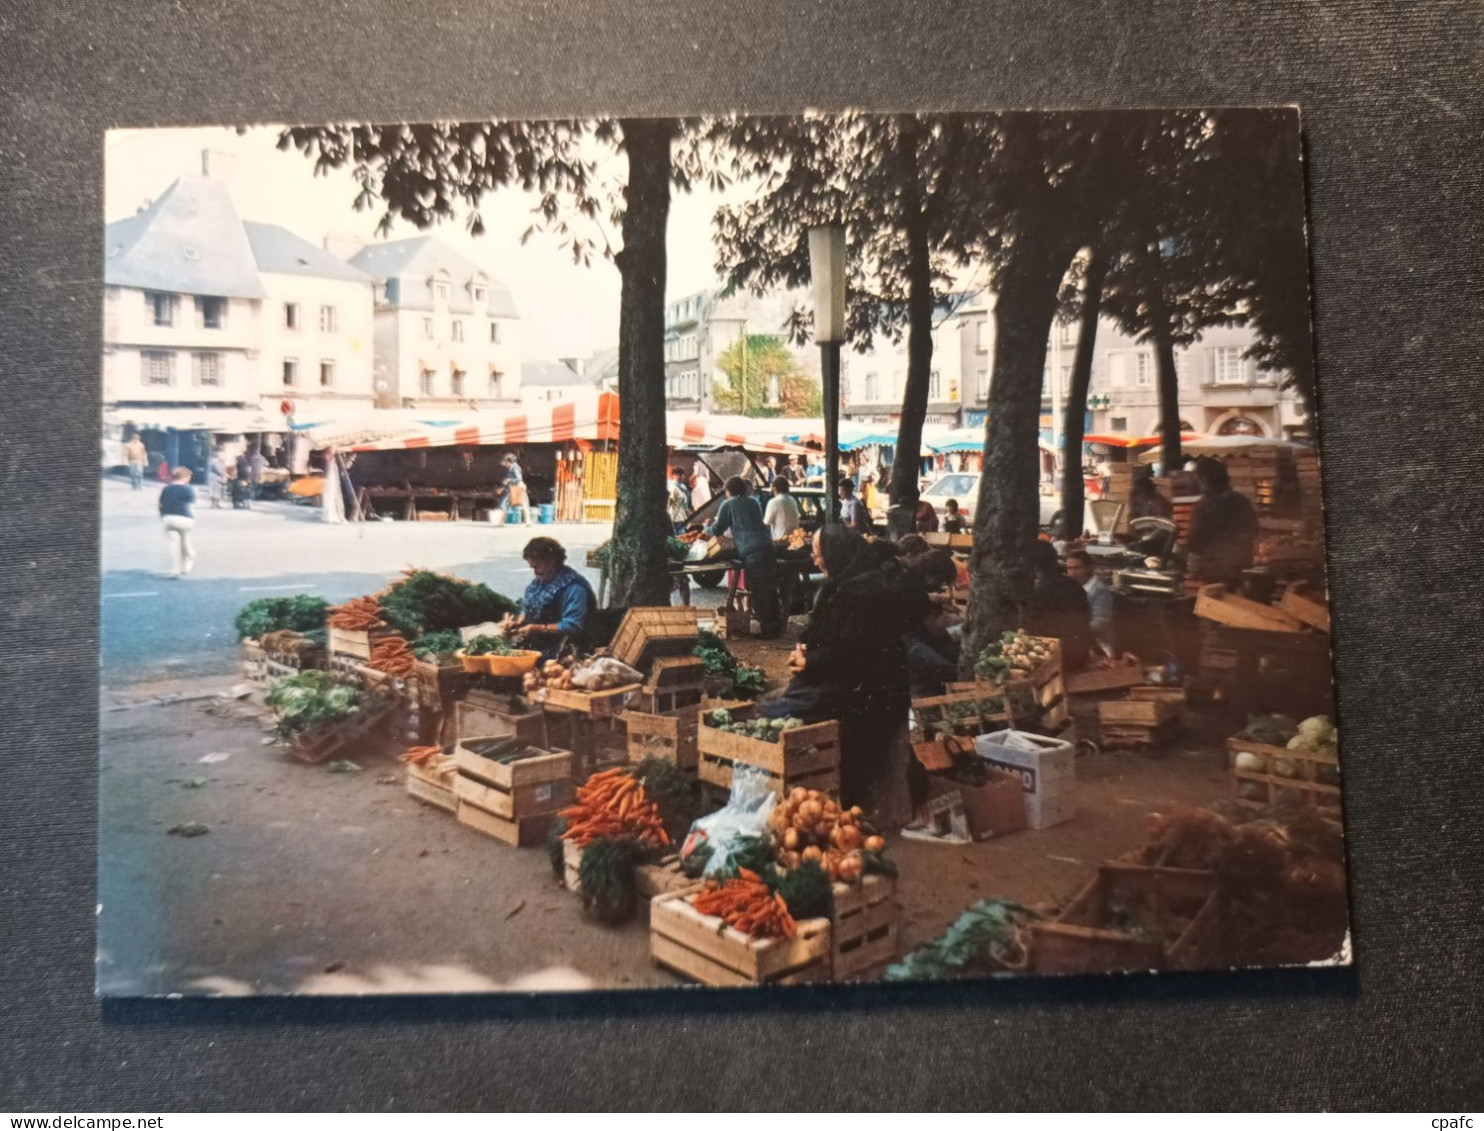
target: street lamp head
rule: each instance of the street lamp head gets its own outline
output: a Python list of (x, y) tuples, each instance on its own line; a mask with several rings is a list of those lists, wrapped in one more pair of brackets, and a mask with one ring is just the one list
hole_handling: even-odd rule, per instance
[(808, 232), (810, 266), (813, 292), (816, 342), (820, 344), (843, 343), (845, 336), (845, 305), (846, 249), (844, 228), (838, 224), (811, 228)]

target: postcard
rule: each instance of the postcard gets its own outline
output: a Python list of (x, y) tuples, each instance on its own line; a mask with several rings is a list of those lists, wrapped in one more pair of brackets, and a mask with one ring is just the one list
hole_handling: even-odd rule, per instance
[(1281, 107), (588, 119), (113, 130), (105, 142), (98, 994), (109, 997), (507, 992), (762, 986), (1349, 964), (1351, 953), (1310, 317), (1300, 112)]

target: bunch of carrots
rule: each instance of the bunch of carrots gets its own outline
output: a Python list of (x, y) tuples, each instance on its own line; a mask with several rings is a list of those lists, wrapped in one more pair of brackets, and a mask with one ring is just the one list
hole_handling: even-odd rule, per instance
[(436, 762), (442, 754), (442, 747), (435, 745), (410, 747), (399, 756), (399, 761), (405, 764), (422, 766), (426, 766), (432, 762)]
[(663, 826), (657, 803), (648, 799), (643, 784), (624, 767), (616, 767), (593, 775), (576, 790), (577, 803), (561, 811), (559, 815), (569, 822), (563, 838), (585, 848), (595, 839), (631, 837), (650, 847), (657, 848), (668, 846), (671, 841)]
[(350, 631), (364, 631), (383, 627), (385, 622), (381, 619), (381, 606), (375, 597), (362, 596), (330, 609), (327, 621), (330, 627)]
[(399, 636), (390, 636), (377, 642), (372, 649), (368, 664), (370, 668), (401, 678), (405, 678), (411, 675), (415, 668), (415, 657), (407, 640)]
[(746, 868), (740, 868), (738, 878), (719, 883), (712, 881), (695, 897), (693, 905), (702, 914), (720, 917), (727, 925), (751, 937), (774, 937), (790, 939), (795, 937), (797, 926), (782, 895), (770, 890), (758, 874)]

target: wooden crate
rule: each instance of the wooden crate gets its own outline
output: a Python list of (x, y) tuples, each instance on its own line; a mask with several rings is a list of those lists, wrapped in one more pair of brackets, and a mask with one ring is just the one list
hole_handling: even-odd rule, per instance
[(648, 757), (659, 757), (673, 762), (681, 769), (691, 773), (696, 773), (699, 756), (697, 738), (700, 717), (695, 709), (684, 709), (666, 713), (626, 712), (622, 717), (625, 724), (627, 756), (629, 763), (637, 763)]
[[(840, 738), (838, 722), (828, 721), (783, 732), (777, 742), (770, 743), (707, 726), (701, 718), (698, 729), (698, 775), (701, 781), (730, 790), (734, 765), (740, 763), (760, 768), (766, 772), (772, 789), (781, 795), (796, 787), (832, 792), (839, 791)], [(756, 707), (747, 705), (732, 709), (733, 717), (739, 721), (753, 717)]]
[(455, 776), (453, 790), (457, 800), (509, 821), (516, 821), (528, 817), (553, 814), (574, 802), (575, 786), (570, 778), (520, 786), (510, 790), (505, 790), (460, 773)]
[(457, 702), (455, 710), (457, 736), (517, 736), (537, 746), (546, 745), (548, 739), (545, 715), (538, 709), (519, 711), (510, 696), (500, 695), (477, 688), (468, 692), (465, 698)]
[(429, 708), (441, 710), (467, 692), (472, 682), (472, 675), (463, 671), (461, 664), (441, 665), (432, 661), (419, 659), (414, 661), (414, 678), (420, 702)]
[[(1320, 767), (1330, 767), (1338, 776), (1338, 760), (1336, 756), (1307, 751), (1298, 751), (1237, 737), (1227, 739), (1228, 769), (1240, 796), (1243, 782), (1257, 783), (1265, 793), (1258, 803), (1271, 803), (1285, 790), (1296, 793), (1309, 803), (1328, 808), (1339, 807), (1342, 788), (1336, 783), (1319, 780)], [(1237, 755), (1248, 752), (1268, 760), (1266, 769), (1261, 771), (1236, 768)], [(1283, 758), (1294, 764), (1299, 777), (1285, 777), (1272, 772), (1273, 758)]]
[(609, 646), (609, 654), (620, 661), (641, 671), (646, 671), (650, 663), (657, 658), (690, 655), (699, 639), (699, 609), (688, 606), (632, 607), (625, 614)]
[(508, 793), (519, 788), (559, 781), (570, 780), (572, 756), (568, 751), (551, 752), (538, 748), (529, 756), (510, 762), (499, 762), (482, 756), (469, 747), (474, 744), (510, 736), (471, 736), (460, 739), (455, 751), (455, 757), (459, 774)]
[(1194, 612), (1199, 617), (1236, 628), (1270, 632), (1301, 632), (1306, 630), (1302, 623), (1284, 611), (1231, 593), (1222, 585), (1205, 585), (1199, 589)]
[(704, 664), (698, 656), (664, 657), (655, 659), (640, 692), (632, 701), (635, 708), (644, 712), (658, 714), (699, 705), (704, 697)]
[(1129, 970), (1192, 969), (1213, 964), (1222, 926), (1223, 906), (1213, 872), (1104, 863), (1092, 883), (1088, 884), (1054, 922), (1032, 925), (1029, 951), (1030, 969), (1036, 973), (1094, 973)]
[(311, 732), (300, 733), (289, 740), (288, 747), (290, 754), (300, 762), (315, 765), (357, 753), (362, 744), (373, 739), (377, 731), (389, 728), (394, 723), (398, 708), (392, 703), (364, 710), (332, 726)]
[(640, 691), (642, 686), (639, 682), (601, 691), (589, 692), (573, 689), (544, 688), (534, 696), (547, 706), (596, 719), (609, 719), (617, 717)]
[(345, 630), (331, 626), (327, 628), (329, 648), (331, 652), (355, 657), (361, 660), (369, 660), (373, 647), (382, 640), (397, 634), (389, 628), (366, 630)]
[(529, 847), (544, 844), (554, 819), (551, 815), (537, 815), (509, 821), (460, 799), (456, 812), (459, 823), (514, 847)]
[(621, 729), (594, 729), (573, 738), (571, 747), (572, 761), (570, 777), (573, 782), (579, 784), (584, 783), (594, 774), (628, 763), (627, 741), (625, 731)]
[(435, 807), (452, 813), (456, 811), (458, 802), (454, 789), (454, 780), (457, 776), (455, 759), (441, 756), (435, 765), (427, 766), (414, 764), (408, 765), (405, 781), (406, 791), (415, 798)]
[(1067, 693), (1078, 695), (1103, 693), (1136, 686), (1144, 682), (1144, 664), (1135, 656), (1126, 654), (1115, 666), (1090, 669), (1066, 676), (1065, 685)]
[(1302, 623), (1327, 633), (1330, 631), (1331, 618), (1328, 603), (1322, 598), (1309, 593), (1300, 584), (1287, 586), (1279, 606), (1281, 610)]
[(970, 684), (970, 690), (949, 691), (942, 695), (915, 698), (910, 701), (915, 720), (916, 730), (914, 737), (919, 741), (929, 741), (932, 737), (935, 723), (945, 722), (950, 715), (958, 715), (962, 720), (954, 725), (954, 734), (971, 737), (1010, 725), (1010, 714), (1005, 708), (1005, 697), (1001, 691), (988, 684)]
[[(685, 876), (681, 869), (678, 855), (669, 855), (653, 863), (643, 863), (635, 865), (635, 886), (638, 896), (646, 902), (660, 896), (695, 887), (695, 881)], [(584, 850), (574, 843), (569, 841), (563, 844), (564, 860), (564, 885), (570, 891), (580, 895), (580, 862)]]
[(863, 981), (876, 979), (886, 968), (900, 957), (899, 929), (900, 911), (895, 897), (896, 885), (890, 877), (872, 874), (864, 876), (859, 884), (836, 883), (833, 887), (833, 913), (830, 920), (831, 936), (831, 978), (838, 981)]
[(800, 921), (795, 939), (753, 939), (725, 925), (720, 918), (700, 914), (691, 904), (698, 886), (656, 897), (650, 904), (651, 951), (654, 962), (707, 985), (729, 987), (768, 984), (796, 984), (829, 980), (831, 972), (831, 924), (827, 917)]

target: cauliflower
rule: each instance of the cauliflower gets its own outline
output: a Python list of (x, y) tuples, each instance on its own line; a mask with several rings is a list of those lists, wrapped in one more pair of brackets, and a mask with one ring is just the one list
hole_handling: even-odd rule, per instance
[(1298, 732), (1287, 744), (1288, 749), (1303, 751), (1329, 751), (1337, 747), (1337, 733), (1331, 721), (1326, 716), (1313, 716), (1299, 724)]

